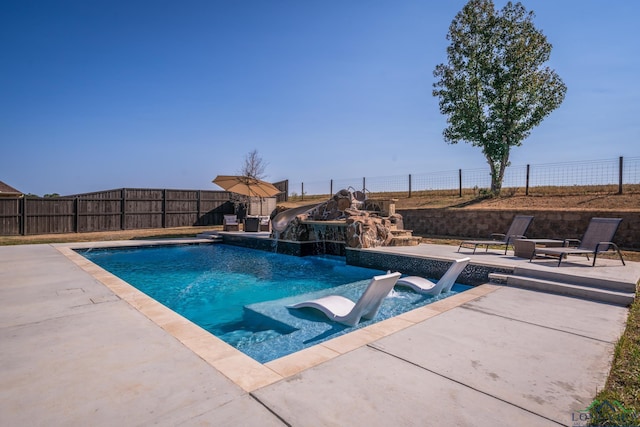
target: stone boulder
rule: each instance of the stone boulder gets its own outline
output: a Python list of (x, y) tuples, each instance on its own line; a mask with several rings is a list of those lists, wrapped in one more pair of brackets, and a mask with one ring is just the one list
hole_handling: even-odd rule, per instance
[(375, 216), (371, 216), (367, 213), (361, 210), (364, 214), (351, 215), (346, 220), (347, 227), (346, 234), (346, 241), (347, 247), (354, 248), (369, 248), (383, 246), (388, 246), (393, 237), (391, 231), (391, 222), (387, 219)]

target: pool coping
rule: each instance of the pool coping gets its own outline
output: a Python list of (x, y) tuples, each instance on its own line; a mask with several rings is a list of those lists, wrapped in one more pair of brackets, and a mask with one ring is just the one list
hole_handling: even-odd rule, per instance
[(76, 252), (77, 249), (131, 247), (188, 244), (213, 244), (209, 239), (163, 239), (148, 241), (120, 241), (72, 243), (51, 245), (68, 259), (109, 289), (117, 296), (129, 304), (245, 391), (250, 392), (298, 374), (308, 369), (369, 344), (488, 294), (502, 286), (492, 284), (482, 284), (466, 291), (388, 319), (376, 323), (263, 364), (253, 359), (204, 329), (148, 296), (131, 285)]

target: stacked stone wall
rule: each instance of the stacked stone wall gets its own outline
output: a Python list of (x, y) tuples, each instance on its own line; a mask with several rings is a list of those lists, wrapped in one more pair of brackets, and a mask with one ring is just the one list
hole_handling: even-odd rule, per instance
[(533, 215), (534, 219), (527, 233), (527, 238), (539, 238), (560, 239), (569, 238), (580, 239), (584, 233), (591, 218), (596, 217), (622, 218), (623, 220), (613, 240), (617, 244), (622, 248), (633, 249), (640, 249), (640, 212), (590, 211), (574, 211), (512, 210), (480, 210), (458, 209), (409, 209), (396, 211), (403, 216), (405, 228), (413, 231), (414, 235), (431, 236), (439, 236), (457, 238), (488, 238), (491, 233), (505, 233), (509, 227), (515, 214)]

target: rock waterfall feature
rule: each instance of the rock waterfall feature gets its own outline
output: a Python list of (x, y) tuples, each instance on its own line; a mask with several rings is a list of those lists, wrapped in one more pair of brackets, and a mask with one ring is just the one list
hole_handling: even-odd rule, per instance
[(278, 233), (278, 239), (302, 242), (324, 242), (341, 243), (350, 248), (370, 248), (395, 245), (400, 246), (417, 245), (421, 238), (411, 236), (411, 231), (403, 229), (402, 216), (395, 213), (395, 199), (366, 199), (348, 190), (344, 189), (339, 191), (330, 199), (297, 215), (289, 221), (285, 228)]

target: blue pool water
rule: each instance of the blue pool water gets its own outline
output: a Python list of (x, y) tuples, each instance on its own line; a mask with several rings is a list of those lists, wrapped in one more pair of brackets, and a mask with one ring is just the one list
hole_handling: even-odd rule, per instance
[[(356, 300), (373, 275), (384, 274), (384, 271), (346, 265), (343, 257), (298, 257), (220, 244), (174, 245), (170, 246), (82, 250), (78, 252), (159, 302), (263, 363), (349, 331), (354, 328), (338, 326), (306, 310), (289, 310), (285, 307), (302, 294), (314, 296), (332, 293), (338, 293)], [(376, 322), (436, 300), (417, 295), (410, 291), (399, 291), (385, 302)], [(452, 293), (465, 289), (457, 284)], [(367, 321), (358, 326), (365, 326), (373, 321)]]

